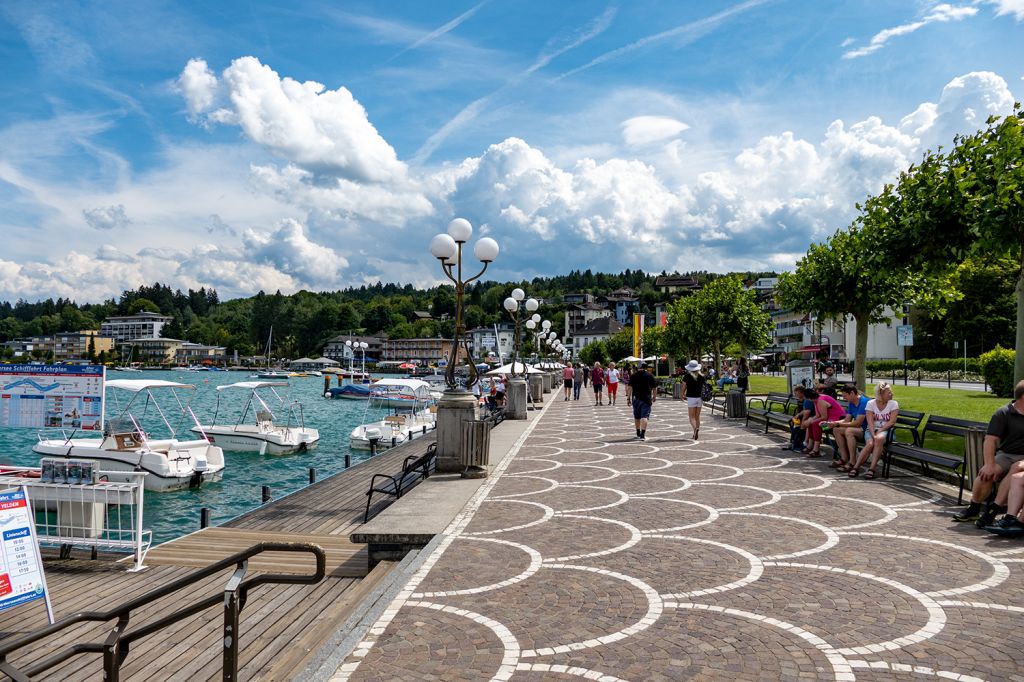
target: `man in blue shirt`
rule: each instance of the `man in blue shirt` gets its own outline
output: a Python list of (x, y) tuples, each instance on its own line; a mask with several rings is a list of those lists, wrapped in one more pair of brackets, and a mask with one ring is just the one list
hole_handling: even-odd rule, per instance
[(842, 398), (848, 402), (847, 414), (841, 421), (828, 422), (824, 424), (831, 426), (840, 457), (839, 461), (834, 461), (830, 466), (842, 472), (848, 471), (856, 460), (858, 443), (862, 443), (871, 436), (866, 432), (866, 406), (869, 401), (866, 395), (861, 394), (855, 385), (847, 384), (841, 388)]

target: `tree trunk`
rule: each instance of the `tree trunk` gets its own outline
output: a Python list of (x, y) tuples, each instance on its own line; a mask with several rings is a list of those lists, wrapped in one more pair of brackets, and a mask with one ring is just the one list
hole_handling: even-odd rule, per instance
[(1016, 327), (1015, 350), (1016, 352), (1014, 366), (1014, 386), (1018, 382), (1024, 379), (1024, 263), (1022, 263), (1021, 271), (1019, 272), (1015, 290), (1016, 298)]
[(866, 314), (854, 316), (856, 322), (855, 353), (854, 383), (862, 392), (866, 392), (866, 359), (870, 316)]

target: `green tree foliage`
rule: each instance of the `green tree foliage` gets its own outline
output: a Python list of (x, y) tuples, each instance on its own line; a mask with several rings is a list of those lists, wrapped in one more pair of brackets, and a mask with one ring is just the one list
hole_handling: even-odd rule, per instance
[(141, 298), (141, 297), (134, 300), (129, 304), (127, 312), (128, 314), (133, 315), (142, 312), (148, 312), (157, 313), (161, 312), (159, 306), (154, 302), (146, 298)]
[(586, 346), (578, 352), (578, 360), (588, 366), (592, 366), (595, 362), (599, 362), (603, 363), (607, 362), (608, 354), (606, 346), (604, 341), (596, 341)]
[(710, 348), (715, 357), (715, 365), (719, 364), (723, 348), (730, 344), (735, 343), (746, 349), (761, 349), (770, 342), (771, 321), (769, 315), (761, 309), (756, 300), (755, 292), (743, 289), (743, 280), (738, 276), (733, 275), (718, 278), (709, 282), (696, 294), (671, 303), (669, 318), (664, 338), (668, 350), (678, 357), (700, 357), (703, 349)]
[(633, 354), (633, 331), (632, 327), (626, 327), (604, 341), (605, 353), (610, 360), (617, 362), (623, 358)]
[(856, 321), (854, 382), (863, 390), (865, 386), (865, 368), (869, 323), (883, 321), (886, 306), (898, 309), (912, 293), (904, 271), (893, 266), (883, 267), (868, 262), (864, 255), (870, 250), (871, 238), (865, 236), (866, 228), (854, 227), (836, 232), (827, 242), (811, 245), (793, 273), (784, 273), (780, 278), (776, 299), (783, 305), (798, 311), (813, 313), (820, 319), (853, 317)]

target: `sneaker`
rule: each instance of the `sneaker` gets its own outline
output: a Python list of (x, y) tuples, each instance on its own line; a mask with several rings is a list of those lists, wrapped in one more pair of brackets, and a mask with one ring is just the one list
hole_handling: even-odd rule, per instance
[(1016, 517), (1010, 514), (1006, 514), (996, 523), (986, 526), (985, 529), (989, 532), (997, 534), (1003, 537), (1020, 537), (1024, 536), (1024, 524)]
[(637, 438), (641, 441), (645, 441), (646, 439), (645, 435), (642, 435)]
[(965, 509), (953, 516), (953, 520), (957, 522), (972, 522), (977, 520), (982, 510), (982, 504), (971, 501)]
[(996, 503), (989, 503), (981, 513), (975, 522), (975, 526), (980, 529), (984, 529), (988, 526), (992, 525), (996, 518), (1001, 515), (1006, 513), (1006, 508), (995, 504)]

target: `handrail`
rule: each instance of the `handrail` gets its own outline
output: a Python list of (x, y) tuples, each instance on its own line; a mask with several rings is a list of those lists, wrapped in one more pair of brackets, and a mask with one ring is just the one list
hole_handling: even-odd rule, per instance
[[(120, 669), (133, 642), (222, 602), (224, 606), (223, 657), (223, 677), (225, 681), (236, 680), (238, 674), (239, 618), (250, 590), (262, 584), (317, 584), (326, 575), (326, 554), (320, 546), (309, 543), (266, 542), (260, 543), (106, 611), (85, 611), (74, 614), (48, 626), (14, 639), (0, 642), (0, 671), (16, 682), (30, 682), (33, 677), (81, 653), (103, 653), (104, 681), (118, 682)], [(236, 567), (223, 592), (208, 597), (126, 633), (132, 611), (224, 570), (232, 565)], [(16, 650), (46, 638), (74, 625), (85, 622), (106, 622), (118, 619), (103, 642), (77, 643), (34, 663), (22, 670), (8, 662), (7, 656)], [(316, 571), (311, 575), (267, 574), (245, 579), (249, 557), (268, 551), (312, 553), (316, 560)]]

